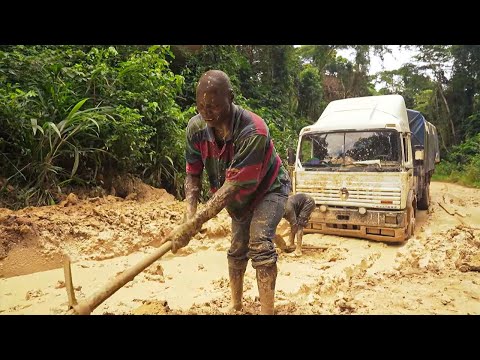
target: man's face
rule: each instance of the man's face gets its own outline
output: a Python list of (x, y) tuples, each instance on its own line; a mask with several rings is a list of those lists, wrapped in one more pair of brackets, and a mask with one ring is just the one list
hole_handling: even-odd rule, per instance
[(209, 127), (218, 127), (229, 121), (231, 102), (230, 98), (227, 94), (223, 94), (214, 89), (212, 90), (198, 91), (196, 102), (197, 110), (199, 112), (203, 119)]

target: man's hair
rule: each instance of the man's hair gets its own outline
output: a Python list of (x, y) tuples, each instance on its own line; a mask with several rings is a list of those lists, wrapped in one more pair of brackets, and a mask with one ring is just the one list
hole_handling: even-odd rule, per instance
[(233, 93), (233, 89), (229, 78), (227, 74), (220, 70), (209, 70), (202, 75), (199, 80), (196, 88), (197, 92), (201, 84), (205, 84), (205, 81), (209, 81), (213, 84), (210, 86), (214, 86), (218, 89), (220, 89), (226, 94)]

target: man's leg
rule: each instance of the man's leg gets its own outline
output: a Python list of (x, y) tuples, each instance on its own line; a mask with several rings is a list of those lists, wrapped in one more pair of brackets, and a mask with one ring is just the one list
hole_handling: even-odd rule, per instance
[(243, 219), (236, 219), (232, 217), (232, 233), (231, 246), (227, 254), (229, 275), (231, 294), (231, 311), (240, 311), (243, 307), (243, 286), (244, 276), (248, 262), (247, 254), (248, 250), (249, 231), (252, 215), (251, 213)]
[(262, 200), (254, 210), (250, 228), (250, 238), (248, 246), (249, 249), (248, 256), (252, 261), (252, 266), (256, 269), (257, 283), (261, 305), (261, 314), (274, 315), (274, 298), (277, 273), (277, 254), (272, 240), (275, 235), (276, 228), (283, 216), (287, 195), (275, 193), (270, 193)]

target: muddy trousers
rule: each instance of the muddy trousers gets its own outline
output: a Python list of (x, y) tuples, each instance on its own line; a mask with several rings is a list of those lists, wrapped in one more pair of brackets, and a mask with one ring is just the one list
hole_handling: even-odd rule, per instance
[(233, 309), (238, 310), (242, 309), (243, 281), (248, 261), (251, 258), (253, 268), (256, 269), (256, 274), (262, 314), (273, 314), (275, 285), (277, 274), (277, 254), (272, 240), (275, 234), (276, 228), (283, 215), (287, 196), (279, 193), (271, 193), (266, 196), (253, 212), (246, 214), (241, 219), (232, 217), (232, 243), (227, 255), (229, 268), (229, 275)]

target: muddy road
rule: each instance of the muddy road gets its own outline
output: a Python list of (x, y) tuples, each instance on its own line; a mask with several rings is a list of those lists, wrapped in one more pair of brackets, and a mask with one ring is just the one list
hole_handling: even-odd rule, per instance
[[(419, 211), (415, 236), (405, 243), (394, 245), (359, 239), (315, 234), (305, 234), (303, 257), (279, 254), (276, 300), (277, 314), (480, 314), (480, 190), (444, 183), (431, 183), (432, 206), (428, 211)], [(163, 190), (151, 188), (149, 194), (124, 198), (110, 196), (80, 200), (73, 195), (59, 205), (15, 211), (0, 208), (0, 314), (65, 314), (67, 309), (67, 295), (64, 283), (62, 263), (63, 255), (67, 254), (73, 259), (72, 270), (77, 299), (90, 296), (106, 284), (108, 280), (155, 250), (162, 238), (182, 220), (185, 203), (177, 201)], [(99, 306), (92, 314), (224, 314), (230, 301), (226, 252), (229, 246), (230, 224), (228, 215), (223, 210), (218, 216), (206, 223), (190, 244), (175, 255), (168, 253)], [(244, 314), (257, 314), (260, 308), (254, 270), (250, 264), (245, 273)], [(282, 220), (277, 233), (288, 239), (287, 224)]]

